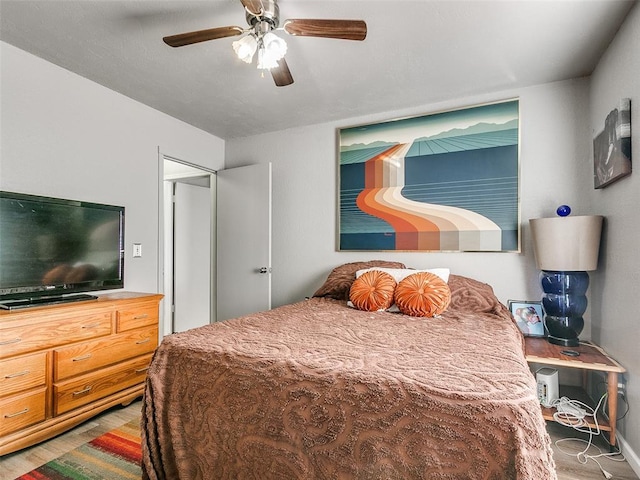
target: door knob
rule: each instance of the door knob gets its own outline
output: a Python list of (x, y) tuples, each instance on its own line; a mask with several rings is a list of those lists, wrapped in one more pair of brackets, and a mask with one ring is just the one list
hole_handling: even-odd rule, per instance
[(258, 271), (258, 273), (263, 274), (269, 273), (271, 270), (270, 268), (266, 267), (261, 267)]

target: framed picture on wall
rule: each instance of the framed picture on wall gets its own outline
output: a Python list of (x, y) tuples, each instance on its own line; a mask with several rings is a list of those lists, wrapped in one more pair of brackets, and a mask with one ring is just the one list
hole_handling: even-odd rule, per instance
[(339, 216), (338, 251), (435, 251), (520, 252), (519, 189), (519, 100), (514, 99), (426, 115), (338, 129), (339, 155)]
[(525, 336), (543, 337), (545, 334), (542, 305), (540, 301), (526, 301), (508, 300), (508, 306), (510, 311), (515, 320), (517, 325)]
[(631, 158), (631, 112), (630, 99), (620, 99), (618, 107), (611, 111), (607, 116), (605, 120), (604, 130), (595, 137), (593, 142), (594, 154), (594, 188), (598, 189), (603, 188), (624, 177), (631, 174), (632, 167)]

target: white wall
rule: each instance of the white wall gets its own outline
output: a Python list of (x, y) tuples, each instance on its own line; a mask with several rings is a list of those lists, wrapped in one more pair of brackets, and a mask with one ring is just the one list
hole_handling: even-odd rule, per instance
[[(158, 279), (158, 173), (159, 169), (158, 148), (164, 153), (212, 169), (220, 169), (224, 164), (224, 141), (5, 43), (0, 41), (0, 133), (0, 189), (28, 193), (125, 206), (125, 289), (133, 291), (156, 292)], [(143, 245), (143, 257), (133, 259), (131, 249), (134, 242)]]
[[(227, 141), (226, 166), (230, 167), (262, 162), (273, 162), (273, 306), (296, 301), (313, 293), (322, 283), (332, 268), (346, 262), (379, 258), (399, 260), (415, 268), (447, 266), (455, 273), (473, 277), (493, 285), (498, 297), (505, 303), (510, 299), (538, 300), (541, 295), (529, 232), (528, 218), (553, 215), (557, 206), (564, 203), (573, 205), (575, 213), (588, 213), (576, 200), (578, 190), (584, 187), (576, 178), (574, 160), (587, 157), (589, 146), (580, 141), (588, 135), (588, 79), (573, 80), (430, 105), (421, 105), (410, 111), (390, 112), (375, 116), (347, 119), (341, 122), (302, 127), (274, 133)], [(522, 253), (494, 253), (336, 252), (337, 218), (337, 141), (336, 128), (500, 100), (514, 97), (520, 98), (521, 143), (520, 148)]]
[[(627, 395), (631, 410), (619, 426), (624, 438), (636, 453), (640, 453), (640, 324), (638, 315), (640, 284), (640, 172), (637, 167), (640, 156), (640, 5), (635, 5), (612, 43), (601, 59), (591, 79), (590, 104), (590, 138), (594, 137), (603, 130), (604, 121), (608, 113), (616, 107), (620, 98), (632, 98), (632, 157), (634, 173), (601, 190), (585, 189), (583, 197), (591, 206), (592, 212), (605, 215), (604, 241), (601, 250), (599, 269), (592, 276), (592, 290), (599, 293), (593, 296), (593, 340), (599, 343), (627, 369)], [(640, 475), (640, 459), (636, 456), (634, 460), (636, 470)]]

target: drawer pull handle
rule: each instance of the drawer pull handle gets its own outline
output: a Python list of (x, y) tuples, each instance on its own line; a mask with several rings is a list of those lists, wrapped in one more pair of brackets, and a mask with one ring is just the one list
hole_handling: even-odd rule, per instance
[(10, 419), (8, 418), (13, 418), (24, 414), (28, 412), (30, 408), (26, 408), (18, 412), (11, 414), (6, 414), (5, 413), (4, 418)]
[(96, 322), (91, 324), (81, 326), (83, 327), (82, 328), (82, 329), (86, 329), (95, 328), (100, 326), (100, 322)]
[(5, 375), (4, 379), (10, 379), (19, 377), (24, 376), (29, 374), (30, 372), (29, 370), (25, 370), (23, 371), (11, 374)]
[(0, 342), (0, 345), (7, 345), (21, 342), (22, 340), (22, 339), (18, 337), (11, 340), (8, 340)]
[(72, 393), (73, 396), (75, 396), (87, 393), (91, 391), (92, 390), (92, 386), (88, 386), (82, 390), (78, 391)]
[(134, 320), (143, 319), (148, 317), (148, 314), (141, 314), (143, 315), (134, 316), (133, 318)]
[(86, 360), (92, 357), (92, 354), (88, 354), (78, 357), (72, 359), (73, 362), (81, 361)]
[(150, 340), (149, 336), (148, 338), (147, 338), (143, 340), (136, 341), (137, 346), (138, 345), (148, 343)]
[(139, 369), (137, 369), (136, 368), (135, 373), (141, 373), (147, 371), (149, 368), (149, 366)]

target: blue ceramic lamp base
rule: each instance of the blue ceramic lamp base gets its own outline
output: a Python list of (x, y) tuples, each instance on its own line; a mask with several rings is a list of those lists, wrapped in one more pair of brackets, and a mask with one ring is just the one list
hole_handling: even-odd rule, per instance
[(582, 271), (549, 271), (543, 270), (540, 275), (541, 283), (544, 294), (542, 301), (545, 314), (544, 321), (549, 343), (565, 346), (579, 346), (579, 335), (585, 326), (583, 316), (587, 307), (587, 299), (585, 295), (589, 285), (589, 277), (587, 273)]

